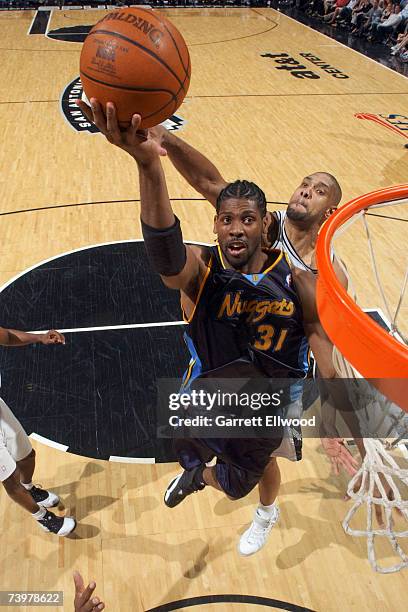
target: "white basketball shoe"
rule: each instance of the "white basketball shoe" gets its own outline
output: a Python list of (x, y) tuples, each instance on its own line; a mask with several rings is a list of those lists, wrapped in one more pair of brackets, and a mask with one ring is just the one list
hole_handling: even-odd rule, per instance
[(274, 511), (269, 518), (264, 518), (260, 513), (258, 507), (255, 513), (254, 518), (249, 528), (244, 532), (239, 541), (238, 548), (240, 555), (245, 556), (249, 556), (259, 551), (266, 543), (270, 532), (279, 519), (280, 513), (278, 506), (274, 505)]

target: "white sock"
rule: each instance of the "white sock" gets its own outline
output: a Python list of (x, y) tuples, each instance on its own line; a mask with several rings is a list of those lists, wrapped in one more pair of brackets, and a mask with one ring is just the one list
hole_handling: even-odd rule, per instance
[(32, 482), (28, 483), (24, 483), (20, 481), (21, 485), (27, 490), (31, 490), (33, 486), (33, 483)]
[(260, 503), (259, 504), (256, 512), (261, 518), (265, 519), (269, 519), (274, 515), (276, 511), (276, 507), (275, 503), (274, 503), (270, 505), (264, 505)]
[(40, 506), (39, 510), (35, 513), (32, 513), (33, 518), (37, 520), (37, 521), (43, 519), (47, 511), (46, 508)]

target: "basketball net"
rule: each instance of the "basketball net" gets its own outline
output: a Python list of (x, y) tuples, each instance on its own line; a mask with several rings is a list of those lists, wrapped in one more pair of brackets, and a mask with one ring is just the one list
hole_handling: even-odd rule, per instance
[[(358, 417), (366, 452), (362, 465), (348, 484), (348, 495), (354, 502), (343, 522), (344, 531), (350, 535), (367, 537), (368, 560), (375, 571), (383, 573), (392, 573), (408, 567), (408, 556), (401, 547), (399, 539), (408, 537), (408, 502), (400, 492), (408, 487), (408, 464), (405, 458), (398, 457), (399, 464), (394, 457), (395, 452), (405, 448), (404, 441), (408, 441), (408, 413), (370, 384), (336, 345), (336, 334), (346, 353), (347, 347), (333, 326), (334, 317), (329, 315), (327, 332), (334, 344), (333, 363), (338, 375), (348, 379), (348, 390), (351, 402)], [(362, 203), (363, 208), (353, 213), (346, 222), (335, 225), (330, 241), (331, 252), (338, 243), (338, 238), (360, 220), (360, 237), (364, 233), (368, 243), (368, 252), (373, 274), (372, 286), (376, 286), (386, 316), (382, 317), (383, 322), (387, 318), (387, 332), (395, 341), (396, 351), (401, 352), (399, 346), (408, 344), (406, 331), (399, 322), (408, 280), (408, 267), (406, 261), (398, 298), (394, 293), (394, 308), (388, 298), (379, 272), (372, 231), (367, 215), (376, 216), (372, 209), (386, 206), (407, 205), (408, 186), (403, 186), (401, 193), (406, 197), (396, 200), (385, 190), (364, 196), (369, 200)], [(376, 541), (378, 537), (386, 538), (399, 561), (392, 565), (384, 566), (378, 563), (376, 551)], [(337, 258), (348, 280), (348, 294), (356, 304), (353, 309), (357, 319), (365, 316), (349, 271), (342, 263), (343, 253), (340, 248)], [(330, 294), (331, 288), (324, 277), (320, 287), (320, 304), (318, 295), (318, 307), (324, 328), (327, 308), (324, 291)], [(317, 253), (319, 273), (332, 266), (331, 261), (323, 251), (322, 244), (323, 240), (320, 235), (320, 259)], [(359, 529), (351, 528), (350, 523), (358, 512), (366, 510), (365, 526)], [(406, 376), (408, 365), (408, 353), (402, 352), (402, 363), (405, 367), (395, 373), (395, 378)], [(381, 507), (384, 524), (381, 528), (376, 524), (375, 507)], [(397, 245), (388, 242), (396, 256), (406, 257), (404, 246), (398, 255)], [(395, 529), (394, 517), (398, 515), (407, 528)], [(379, 214), (388, 220), (392, 224), (392, 216)], [(361, 344), (361, 353), (368, 350), (365, 345)], [(403, 212), (400, 222), (408, 218)], [(381, 362), (381, 346), (377, 355)], [(351, 205), (357, 201), (351, 201), (347, 206)], [(353, 346), (350, 355), (355, 353)], [(367, 377), (375, 377), (369, 373)], [(381, 203), (374, 202), (383, 199)]]
[[(361, 467), (350, 481), (348, 487), (348, 495), (355, 501), (343, 521), (343, 527), (346, 533), (355, 536), (366, 536), (368, 557), (370, 563), (374, 570), (381, 573), (392, 573), (408, 567), (408, 556), (402, 549), (398, 542), (398, 538), (408, 537), (408, 501), (402, 499), (399, 487), (401, 483), (408, 485), (408, 469), (401, 469), (380, 440), (366, 438), (364, 442), (366, 455)], [(376, 558), (375, 538), (379, 536), (387, 538), (391, 545), (393, 550), (400, 558), (402, 562), (386, 567), (380, 566)], [(367, 511), (366, 524), (366, 529), (354, 529), (349, 526), (353, 517), (365, 503)], [(385, 525), (382, 529), (374, 527), (373, 518), (373, 510), (375, 505), (382, 506)], [(407, 531), (395, 531), (392, 512), (398, 510), (407, 523)], [(385, 485), (392, 491), (393, 499), (389, 500)], [(355, 491), (355, 487), (360, 481), (360, 487)]]

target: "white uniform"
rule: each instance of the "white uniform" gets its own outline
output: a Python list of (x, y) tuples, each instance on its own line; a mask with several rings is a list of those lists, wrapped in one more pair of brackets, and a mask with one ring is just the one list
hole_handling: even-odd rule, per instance
[[(276, 240), (271, 247), (286, 252), (291, 264), (296, 267), (316, 273), (317, 272), (305, 264), (297, 253), (287, 236), (284, 226), (284, 221), (287, 213), (283, 211), (274, 211), (274, 216), (278, 223), (278, 232)], [(270, 455), (274, 457), (283, 457), (292, 461), (298, 461), (301, 457), (301, 436), (300, 432), (292, 428), (285, 426), (284, 436), (281, 445)], [(302, 403), (300, 398), (288, 408), (288, 414), (284, 417), (297, 418), (301, 418), (302, 412)]]
[(284, 223), (286, 216), (286, 211), (274, 211), (273, 214), (278, 223), (278, 234), (275, 242), (272, 247), (286, 252), (292, 265), (298, 268), (317, 274), (317, 269), (312, 268), (303, 261), (290, 241), (285, 231)]
[(16, 468), (16, 462), (21, 460), (28, 456), (32, 451), (32, 447), (29, 439), (21, 424), (13, 414), (5, 402), (0, 397), (0, 482), (5, 480), (11, 476)]
[[(277, 249), (284, 251), (287, 255), (291, 264), (295, 267), (317, 274), (317, 270), (307, 265), (299, 255), (287, 236), (284, 224), (286, 216), (286, 211), (274, 211), (274, 216), (278, 223), (278, 231), (276, 240), (271, 247)], [(284, 439), (281, 445), (271, 456), (284, 457), (293, 461), (299, 460), (299, 441), (296, 445), (296, 439), (301, 436), (300, 432), (291, 428), (290, 435), (286, 430)], [(290, 416), (293, 418), (301, 418), (303, 408), (301, 399), (290, 406)]]

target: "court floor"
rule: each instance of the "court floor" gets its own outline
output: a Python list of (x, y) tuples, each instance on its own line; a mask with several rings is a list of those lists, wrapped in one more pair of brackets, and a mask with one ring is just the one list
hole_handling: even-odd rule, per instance
[[(1, 542), (0, 583), (5, 589), (64, 590), (64, 610), (72, 610), (74, 568), (95, 581), (109, 611), (217, 610), (224, 611), (271, 609), (328, 611), (370, 609), (405, 610), (405, 574), (375, 575), (367, 561), (365, 540), (348, 537), (340, 526), (349, 504), (343, 500), (347, 479), (334, 477), (316, 439), (305, 440), (304, 459), (296, 465), (282, 461), (281, 519), (261, 553), (245, 560), (236, 553), (237, 540), (250, 522), (257, 492), (235, 503), (207, 489), (170, 511), (161, 500), (168, 481), (178, 471), (169, 447), (152, 441), (152, 422), (148, 412), (156, 378), (181, 375), (184, 356), (177, 296), (163, 288), (149, 272), (140, 247), (138, 180), (133, 162), (90, 130), (72, 102), (80, 95), (79, 70), (80, 42), (103, 11), (0, 12), (0, 115), (3, 137), (1, 149), (0, 294), (1, 325), (35, 331), (55, 327), (66, 331), (66, 352), (38, 352), (35, 347), (0, 351), (2, 395), (33, 437), (38, 459), (37, 481), (61, 494), (66, 510), (80, 519), (76, 533), (70, 539), (49, 538), (2, 493), (0, 497)], [(319, 170), (335, 174), (343, 188), (343, 202), (374, 189), (407, 182), (408, 79), (272, 9), (164, 9), (184, 35), (192, 55), (192, 80), (188, 97), (168, 126), (211, 159), (226, 179), (246, 178), (259, 184), (267, 194), (270, 209), (282, 210), (303, 176)], [(396, 305), (407, 264), (406, 234), (408, 209), (399, 203), (369, 218), (381, 274), (392, 304)], [(211, 244), (213, 209), (164, 161), (171, 199), (187, 240)], [(363, 227), (357, 225), (339, 239), (339, 249), (366, 308), (384, 308), (372, 272)], [(380, 543), (379, 556), (386, 564), (394, 559), (390, 551)], [(375, 115), (380, 123), (355, 117), (359, 112)], [(407, 301), (402, 304), (400, 321), (407, 321)]]

